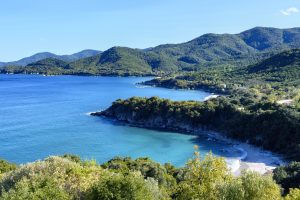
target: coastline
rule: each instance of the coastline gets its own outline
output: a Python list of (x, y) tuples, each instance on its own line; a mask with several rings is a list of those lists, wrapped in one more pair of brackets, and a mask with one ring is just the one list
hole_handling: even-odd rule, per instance
[(247, 153), (245, 157), (241, 159), (237, 159), (233, 161), (235, 168), (230, 169), (234, 175), (239, 175), (243, 170), (254, 171), (259, 173), (260, 174), (264, 174), (271, 173), (275, 168), (284, 164), (284, 163), (283, 159), (271, 152), (262, 150), (262, 149), (256, 147), (245, 143), (241, 143), (237, 145), (237, 146)]
[(119, 120), (110, 116), (106, 116), (102, 113), (106, 111), (102, 111), (98, 112), (93, 112), (89, 114), (92, 116), (99, 116), (107, 119), (121, 125), (155, 130), (176, 132), (178, 133), (197, 136), (204, 136), (209, 139), (213, 139), (219, 141), (225, 142), (233, 146), (233, 148), (241, 152), (243, 154), (238, 157), (224, 157), (230, 170), (234, 175), (238, 175), (245, 170), (254, 171), (261, 174), (271, 173), (275, 168), (284, 164), (285, 163), (284, 159), (280, 156), (270, 151), (267, 151), (253, 145), (249, 144), (227, 137), (221, 133), (212, 130), (198, 129), (187, 129), (179, 128), (161, 127), (149, 126), (138, 123), (131, 122), (124, 120)]
[(227, 158), (226, 160), (229, 168), (231, 168), (231, 172), (235, 175), (238, 175), (244, 170), (254, 171), (260, 174), (264, 174), (272, 172), (275, 168), (284, 164), (286, 164), (284, 160), (281, 156), (274, 153), (270, 151), (264, 150), (259, 147), (233, 139), (227, 137), (218, 132), (213, 131), (209, 131), (206, 134), (215, 139), (220, 141), (224, 141), (234, 146), (234, 148), (242, 152), (242, 156), (235, 158)]

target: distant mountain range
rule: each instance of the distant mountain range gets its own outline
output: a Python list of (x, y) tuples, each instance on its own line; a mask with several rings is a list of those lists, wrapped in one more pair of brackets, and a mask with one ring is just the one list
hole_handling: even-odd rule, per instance
[(52, 56), (48, 56), (46, 60), (39, 56), (34, 60), (27, 59), (27, 63), (18, 61), (23, 65), (27, 64), (27, 67), (15, 67), (5, 68), (0, 71), (3, 73), (35, 73), (58, 74), (73, 74), (96, 75), (145, 75), (164, 74), (187, 71), (196, 71), (203, 67), (226, 65), (239, 66), (245, 66), (254, 64), (286, 50), (300, 48), (300, 28), (282, 29), (261, 27), (257, 27), (238, 34), (206, 34), (187, 42), (179, 44), (168, 44), (146, 49), (135, 49), (124, 47), (113, 47), (101, 53), (97, 52), (91, 52), (97, 55), (92, 55), (88, 53), (81, 57), (77, 56), (66, 57), (62, 56), (58, 57)]
[(69, 62), (74, 61), (79, 59), (96, 55), (100, 53), (100, 51), (87, 49), (87, 50), (80, 51), (80, 52), (69, 55), (58, 55), (48, 52), (44, 52), (38, 53), (28, 57), (23, 58), (17, 61), (7, 62), (0, 62), (0, 66), (6, 66), (10, 65), (19, 66), (25, 66), (31, 63), (39, 61), (44, 59), (51, 58), (59, 59), (65, 61)]

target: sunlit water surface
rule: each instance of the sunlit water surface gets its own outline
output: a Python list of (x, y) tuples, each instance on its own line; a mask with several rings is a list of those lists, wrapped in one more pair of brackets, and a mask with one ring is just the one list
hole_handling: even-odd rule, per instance
[(50, 155), (58, 155), (68, 153), (77, 154), (87, 159), (95, 159), (100, 163), (108, 160), (115, 156), (130, 156), (134, 158), (144, 156), (150, 157), (156, 161), (163, 163), (169, 162), (181, 167), (193, 154), (193, 148), (195, 144), (199, 145), (201, 154), (211, 151), (216, 155), (233, 157), (240, 156), (241, 152), (235, 150), (229, 145), (225, 143), (207, 139), (207, 137), (199, 137), (170, 132), (165, 132), (119, 125), (103, 118), (89, 116), (87, 113), (108, 108), (115, 99), (126, 98), (134, 96), (146, 97), (157, 96), (174, 100), (202, 100), (211, 94), (199, 91), (177, 90), (137, 86), (136, 83), (149, 79), (132, 77), (128, 78), (112, 77), (46, 76), (30, 75), (0, 75), (0, 157), (16, 163), (23, 163), (44, 158)]

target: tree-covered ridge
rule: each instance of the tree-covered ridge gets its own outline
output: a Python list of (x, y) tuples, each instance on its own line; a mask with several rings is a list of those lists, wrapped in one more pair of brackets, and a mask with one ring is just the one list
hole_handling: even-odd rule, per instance
[(75, 67), (75, 68), (91, 64), (100, 72), (97, 73), (101, 74), (101, 70), (104, 73), (110, 73), (130, 75), (132, 74), (137, 75), (145, 75), (157, 73), (162, 72), (168, 72), (171, 70), (178, 70), (178, 67), (174, 64), (172, 59), (163, 56), (152, 52), (146, 52), (138, 49), (134, 49), (123, 47), (114, 47), (104, 52), (100, 56), (88, 58), (92, 62), (86, 62), (86, 58), (70, 64)]
[(239, 34), (239, 37), (248, 45), (254, 48), (255, 49), (260, 51), (276, 49), (297, 48), (300, 42), (300, 35), (299, 37), (300, 30), (299, 28), (283, 29), (271, 28), (257, 27), (243, 32)]
[(295, 80), (299, 80), (300, 76), (300, 49), (293, 49), (295, 50), (286, 51), (278, 54), (257, 64), (250, 66), (245, 69), (246, 70), (248, 74), (253, 75), (264, 78), (265, 81), (282, 82), (294, 82)]
[(178, 72), (196, 71), (209, 66), (230, 66), (239, 67), (254, 64), (277, 53), (290, 49), (296, 48), (300, 48), (300, 28), (286, 29), (281, 29), (259, 27), (237, 34), (206, 34), (187, 42), (179, 44), (168, 44), (146, 49), (135, 49), (124, 47), (113, 47), (99, 54), (67, 63), (72, 68), (68, 69), (62, 67), (50, 65), (47, 69), (37, 66), (33, 68), (29, 66), (23, 67), (7, 67), (0, 70), (1, 73), (34, 73), (57, 74), (99, 75), (119, 75), (123, 76), (134, 75), (163, 75)]
[(275, 53), (278, 53), (285, 50), (293, 48), (299, 48), (300, 44), (299, 40), (300, 36), (300, 28), (286, 29), (281, 29), (261, 27), (257, 27), (238, 34), (206, 34), (185, 43), (177, 44), (161, 45), (152, 49), (153, 51), (176, 57), (180, 60), (185, 60), (189, 63), (196, 63), (200, 65), (210, 64), (208, 63), (217, 64), (224, 63), (222, 64), (235, 63), (240, 64), (242, 63), (247, 64), (254, 62), (258, 59), (265, 58)]
[(228, 200), (263, 200), (296, 199), (300, 197), (300, 190), (296, 188), (290, 190), (290, 192), (284, 197), (280, 187), (273, 179), (271, 175), (262, 175), (252, 172), (242, 172), (240, 176), (234, 177), (228, 169), (224, 158), (216, 157), (210, 153), (202, 158), (196, 150), (193, 158), (188, 161), (184, 167), (177, 168), (168, 163), (163, 165), (155, 162), (147, 158), (139, 158), (134, 160), (130, 158), (123, 158), (117, 157), (101, 165), (92, 160), (82, 160), (77, 156), (72, 155), (56, 156), (49, 157), (44, 160), (18, 166), (7, 171), (0, 176), (0, 199), (6, 200), (17, 199), (46, 199), (67, 200), (71, 199), (132, 200), (165, 200), (169, 199), (186, 200), (198, 199), (217, 200), (221, 199)]
[(261, 95), (266, 95), (274, 101), (284, 98), (289, 99), (294, 99), (296, 105), (299, 101), (300, 81), (300, 49), (294, 49), (277, 54), (268, 59), (262, 61), (256, 64), (247, 66), (247, 67), (236, 68), (228, 66), (216, 67), (201, 70), (197, 72), (182, 73), (176, 76), (160, 78), (145, 82), (144, 84), (173, 88), (180, 88), (203, 89), (211, 92), (222, 93), (231, 93), (238, 89), (242, 90), (251, 89), (257, 93), (261, 93)]
[(156, 97), (150, 98), (143, 98), (135, 97), (125, 100), (118, 100), (113, 103), (111, 107), (104, 111), (92, 114), (95, 115), (104, 116), (127, 122), (132, 125), (152, 128), (156, 128), (196, 133), (200, 130), (207, 129), (216, 130), (222, 132), (227, 136), (248, 142), (274, 152), (280, 153), (290, 159), (300, 161), (300, 110), (291, 107), (279, 105), (270, 101), (251, 92), (241, 93), (225, 97), (221, 97), (204, 102), (188, 101), (176, 102)]
[(92, 56), (94, 56), (100, 53), (100, 51), (88, 49), (69, 55), (58, 55), (48, 52), (44, 52), (38, 53), (28, 57), (23, 58), (17, 61), (7, 62), (0, 62), (0, 67), (7, 66), (25, 66), (34, 62), (37, 62), (41, 60), (49, 58), (53, 58), (68, 62), (74, 61), (80, 59)]
[(28, 74), (35, 73), (54, 75), (66, 74), (73, 75), (108, 75), (131, 76), (137, 75), (140, 76), (145, 76), (157, 74), (171, 73), (172, 70), (177, 71), (178, 67), (173, 59), (157, 54), (158, 53), (146, 52), (141, 50), (122, 47), (114, 47), (96, 56), (78, 60), (73, 62), (66, 62), (62, 61), (60, 62), (55, 58), (46, 59), (30, 64), (25, 67), (10, 66), (0, 69), (1, 73), (24, 73)]

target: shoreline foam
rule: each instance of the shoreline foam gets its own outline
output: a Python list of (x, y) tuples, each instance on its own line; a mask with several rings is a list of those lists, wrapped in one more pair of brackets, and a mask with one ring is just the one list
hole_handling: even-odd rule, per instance
[[(237, 150), (242, 152), (242, 155), (238, 157), (222, 156), (221, 154), (220, 156), (225, 158), (227, 164), (231, 171), (234, 175), (238, 175), (244, 170), (254, 171), (259, 173), (264, 174), (271, 171), (277, 167), (285, 163), (281, 157), (274, 153), (262, 149), (253, 145), (236, 140), (225, 136), (218, 132), (212, 131), (202, 130), (204, 129), (189, 130), (181, 128), (176, 129), (163, 127), (159, 128), (155, 126), (148, 126), (137, 123), (120, 120), (117, 119), (118, 122), (125, 125), (142, 128), (158, 130), (165, 131), (171, 131), (179, 133), (197, 136), (207, 136), (209, 141), (210, 139), (216, 140), (228, 143), (232, 147)], [(90, 115), (99, 116), (99, 113), (95, 112)], [(108, 117), (104, 115), (105, 118)]]
[(216, 98), (220, 96), (221, 95), (212, 94), (204, 98), (204, 101), (208, 101), (208, 100)]
[(254, 171), (263, 174), (273, 171), (275, 168), (285, 163), (284, 162), (280, 157), (275, 154), (271, 152), (267, 151), (261, 149), (245, 143), (240, 143), (237, 148), (242, 148), (246, 153), (247, 151), (247, 155), (244, 159), (240, 159), (240, 166), (238, 170), (233, 173), (238, 174), (236, 175), (240, 174), (242, 170)]
[(236, 149), (242, 153), (242, 155), (238, 157), (225, 157), (226, 162), (231, 171), (235, 175), (239, 175), (243, 170), (254, 171), (263, 174), (268, 173), (272, 171), (277, 167), (285, 163), (283, 159), (279, 156), (269, 151), (264, 150), (258, 147), (229, 138), (224, 136), (217, 132), (209, 131), (206, 133), (209, 137), (220, 141), (224, 141), (228, 143), (228, 144), (232, 144), (234, 149)]

